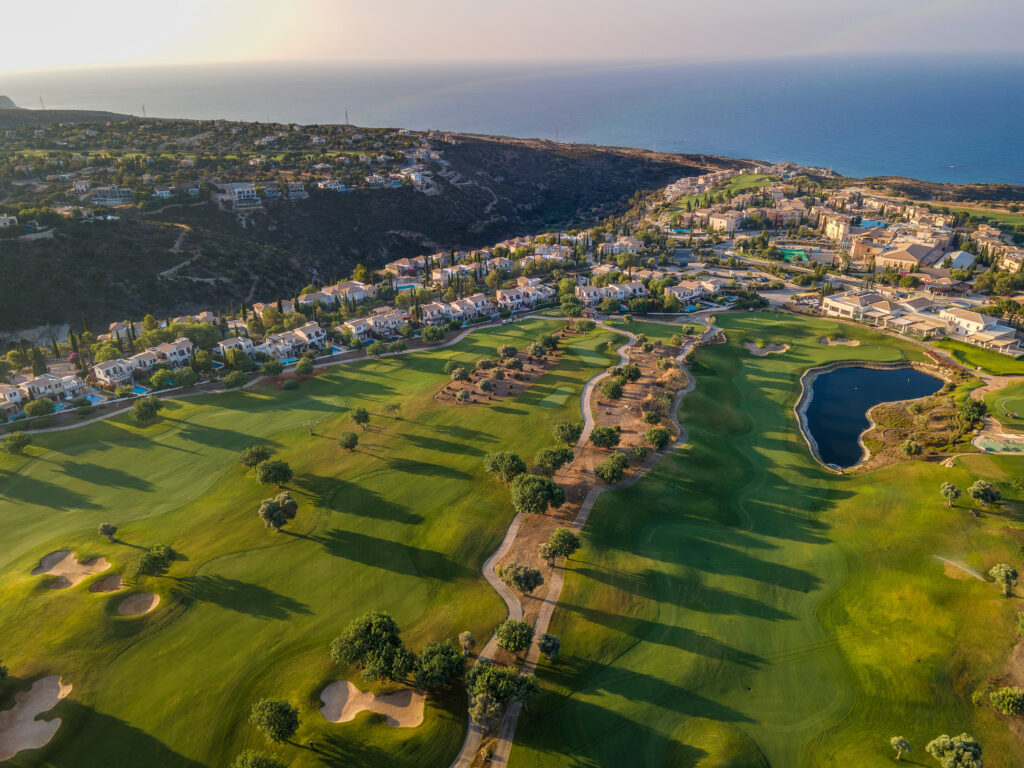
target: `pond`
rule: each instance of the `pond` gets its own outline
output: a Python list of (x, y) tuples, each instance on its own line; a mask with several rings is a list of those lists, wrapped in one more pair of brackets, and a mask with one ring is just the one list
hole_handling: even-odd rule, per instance
[(873, 369), (861, 367), (846, 367), (816, 376), (812, 384), (812, 396), (805, 413), (806, 428), (817, 444), (820, 458), (824, 463), (842, 468), (853, 466), (862, 459), (862, 450), (859, 440), (860, 435), (870, 427), (866, 411), (880, 403), (919, 398), (934, 394), (944, 383), (939, 379), (910, 367), (895, 369)]

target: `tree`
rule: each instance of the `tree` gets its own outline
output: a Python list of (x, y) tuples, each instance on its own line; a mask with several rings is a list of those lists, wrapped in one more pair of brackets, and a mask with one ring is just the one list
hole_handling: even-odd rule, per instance
[(163, 574), (170, 566), (174, 559), (175, 554), (172, 548), (167, 545), (157, 545), (144, 552), (139, 558), (137, 564), (137, 572), (142, 575), (148, 575), (157, 576)]
[(118, 529), (117, 525), (106, 523), (101, 523), (98, 528), (98, 534), (107, 537), (109, 541), (114, 542), (114, 537)]
[(667, 429), (659, 426), (655, 426), (646, 430), (644, 434), (644, 440), (656, 450), (660, 450), (666, 447), (671, 440), (671, 435)]
[(525, 594), (529, 594), (544, 583), (543, 576), (538, 569), (513, 562), (496, 570), (499, 577), (505, 584)]
[(558, 421), (553, 424), (552, 429), (552, 433), (556, 440), (566, 445), (575, 445), (579, 440), (583, 430), (583, 426), (581, 423), (565, 421)]
[(367, 679), (402, 681), (414, 669), (415, 657), (402, 644), (399, 626), (387, 612), (370, 612), (352, 621), (341, 634), (331, 642), (330, 654), (335, 663), (358, 664), (363, 667), (362, 676)]
[(282, 460), (267, 460), (257, 465), (255, 469), (256, 480), (261, 485), (276, 485), (281, 487), (292, 480), (293, 472), (289, 464)]
[(468, 655), (475, 646), (476, 642), (475, 638), (472, 633), (467, 630), (460, 633), (459, 636), (459, 643), (465, 655)]
[(226, 375), (223, 380), (224, 387), (228, 389), (233, 389), (242, 387), (248, 380), (248, 376), (244, 371), (238, 370), (234, 370)]
[(484, 469), (490, 474), (498, 476), (505, 484), (512, 482), (518, 476), (525, 473), (527, 469), (525, 462), (515, 453), (507, 451), (491, 452), (486, 454), (483, 461)]
[(551, 535), (546, 543), (552, 547), (555, 554), (561, 556), (570, 557), (582, 546), (579, 537), (570, 530), (566, 528), (557, 528)]
[(297, 504), (288, 492), (284, 492), (272, 498), (262, 500), (258, 512), (266, 527), (272, 527), (279, 533), (282, 527), (295, 518), (297, 511)]
[(0, 439), (0, 450), (6, 453), (20, 456), (32, 441), (32, 436), (22, 431), (15, 431), (9, 433)]
[(367, 355), (374, 357), (375, 359), (379, 359), (386, 352), (386, 345), (381, 341), (373, 341), (366, 349)]
[(147, 424), (154, 421), (158, 413), (163, 407), (162, 401), (155, 395), (149, 395), (149, 396), (137, 399), (133, 404), (132, 411), (133, 418), (140, 424)]
[(963, 733), (958, 736), (952, 737), (944, 734), (931, 741), (926, 747), (926, 751), (939, 762), (942, 768), (983, 768), (981, 745), (969, 735)]
[(354, 424), (355, 424), (365, 431), (370, 421), (370, 415), (366, 408), (362, 407), (357, 407), (352, 410), (351, 418)]
[(260, 366), (260, 373), (265, 376), (272, 377), (278, 377), (283, 371), (283, 366), (281, 362), (276, 360), (268, 360)]
[(596, 467), (594, 471), (596, 476), (604, 482), (609, 484), (618, 482), (622, 479), (627, 463), (627, 459), (625, 454), (616, 451), (610, 455), (607, 459)]
[(901, 445), (902, 452), (907, 456), (916, 456), (922, 454), (922, 446), (912, 437), (908, 437)]
[(1024, 713), (1024, 689), (1017, 687), (1005, 687), (990, 693), (990, 699), (994, 707), (1005, 716), (1015, 716)]
[(508, 619), (503, 622), (497, 627), (496, 632), (498, 646), (513, 653), (517, 653), (528, 648), (533, 638), (534, 632), (533, 626), (527, 622)]
[(502, 360), (516, 356), (518, 351), (516, 347), (512, 345), (502, 345), (497, 348), (498, 355)]
[(609, 427), (595, 426), (592, 430), (590, 436), (591, 443), (600, 448), (613, 448), (619, 444), (620, 436), (620, 430), (616, 427)]
[(603, 396), (608, 399), (620, 399), (623, 393), (623, 385), (620, 377), (610, 377), (600, 381), (599, 388)]
[(968, 488), (968, 492), (971, 497), (983, 504), (987, 505), (994, 504), (1001, 499), (1001, 494), (998, 488), (990, 482), (985, 480), (977, 480)]
[(583, 319), (576, 322), (576, 329), (581, 333), (585, 335), (593, 331), (596, 326), (593, 320)]
[(248, 750), (238, 755), (231, 768), (288, 768), (287, 764), (266, 753), (250, 750)]
[(490, 727), (499, 717), (503, 706), (492, 696), (486, 692), (472, 696), (469, 711), (470, 716), (473, 722), (486, 727)]
[(962, 493), (960, 489), (954, 485), (948, 482), (943, 482), (940, 488), (940, 493), (946, 501), (948, 507), (952, 508)]
[(435, 343), (441, 341), (445, 338), (445, 331), (442, 327), (436, 326), (428, 326), (422, 329), (421, 336), (422, 340), (426, 343)]
[(552, 476), (564, 465), (573, 459), (573, 451), (569, 448), (561, 446), (557, 446), (539, 450), (535, 457), (535, 462), (544, 474), (548, 476)]
[(997, 564), (990, 569), (989, 574), (1001, 589), (1004, 597), (1009, 597), (1012, 592), (1012, 588), (1017, 584), (1018, 574), (1016, 570), (1007, 564)]
[(340, 434), (338, 439), (338, 443), (340, 447), (352, 452), (358, 444), (358, 437), (356, 433), (347, 431)]
[(982, 417), (986, 411), (986, 405), (981, 401), (972, 399), (968, 397), (959, 404), (958, 408), (958, 412), (968, 424), (972, 424)]
[(554, 560), (558, 555), (558, 554), (554, 546), (548, 541), (541, 543), (538, 547), (538, 555), (547, 562), (548, 566), (553, 566)]
[(302, 358), (297, 363), (295, 367), (295, 374), (305, 376), (312, 375), (314, 371), (312, 361), (307, 358)]
[(896, 752), (896, 761), (902, 760), (903, 754), (911, 751), (911, 745), (903, 736), (895, 736), (890, 739), (890, 744)]
[(272, 457), (273, 452), (268, 446), (261, 444), (255, 444), (243, 450), (239, 456), (239, 460), (242, 465), (248, 468), (252, 468)]
[(417, 686), (424, 688), (437, 688), (448, 684), (462, 675), (465, 665), (465, 657), (458, 647), (449, 642), (433, 642), (424, 647), (419, 654), (416, 661), (415, 681)]
[(547, 633), (542, 633), (538, 639), (538, 650), (553, 661), (558, 655), (560, 651), (560, 640), (558, 636)]
[(479, 719), (473, 714), (474, 721), (483, 724), (496, 719), (502, 705), (512, 700), (525, 702), (538, 694), (539, 690), (535, 675), (520, 675), (515, 668), (496, 666), (487, 661), (481, 661), (470, 668), (466, 673), (466, 688), (474, 703), (471, 707), (471, 715), (480, 697), (486, 697), (488, 705), (482, 714), (490, 714), (490, 719)]
[(456, 382), (463, 382), (469, 380), (469, 374), (465, 367), (456, 367), (451, 371), (450, 376), (451, 381)]
[(160, 369), (153, 373), (149, 380), (150, 386), (154, 389), (166, 389), (175, 385), (175, 374), (171, 371), (167, 369)]
[(46, 397), (34, 400), (27, 403), (24, 408), (25, 414), (30, 417), (36, 417), (47, 416), (55, 412), (55, 405), (53, 401)]
[(250, 723), (270, 741), (277, 743), (286, 742), (296, 733), (299, 725), (298, 710), (287, 701), (283, 700), (263, 699), (253, 705), (250, 716)]
[(562, 505), (565, 501), (565, 491), (549, 478), (538, 475), (526, 474), (519, 474), (511, 483), (511, 500), (516, 513), (540, 514), (545, 513), (549, 506), (557, 507)]

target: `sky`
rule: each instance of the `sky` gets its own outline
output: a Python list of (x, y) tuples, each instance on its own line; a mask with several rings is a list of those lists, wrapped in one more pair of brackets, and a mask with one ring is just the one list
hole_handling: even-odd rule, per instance
[(38, 0), (3, 9), (4, 40), (0, 48), (0, 73), (48, 69), (260, 61), (408, 62), (475, 61), (509, 62), (710, 59), (750, 59), (832, 54), (849, 55), (1019, 53), (1019, 31), (1024, 23), (1024, 2), (1018, 0), (668, 0), (308, 0), (105, 0), (89, 3), (78, 0)]

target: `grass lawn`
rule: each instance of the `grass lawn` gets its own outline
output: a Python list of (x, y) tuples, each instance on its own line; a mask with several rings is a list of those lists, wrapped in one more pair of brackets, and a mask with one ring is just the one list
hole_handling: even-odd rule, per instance
[[(905, 463), (864, 475), (837, 476), (824, 470), (811, 459), (793, 414), (801, 373), (810, 366), (843, 359), (890, 361), (924, 358), (913, 345), (844, 325), (771, 313), (718, 315), (730, 343), (701, 348), (692, 367), (698, 388), (684, 399), (679, 418), (689, 430), (689, 444), (662, 459), (649, 476), (629, 488), (600, 496), (584, 532), (584, 548), (569, 562), (565, 588), (550, 630), (562, 639), (562, 655), (539, 669), (545, 692), (522, 720), (510, 762), (518, 766), (882, 766), (891, 764), (890, 736), (903, 734), (920, 754), (926, 741), (943, 732), (972, 732), (985, 744), (986, 766), (1016, 766), (1021, 745), (991, 710), (972, 707), (967, 698), (981, 680), (1000, 670), (1015, 638), (1016, 601), (1004, 600), (991, 583), (947, 578), (937, 554), (985, 570), (997, 561), (1020, 565), (1019, 551), (1002, 528), (1021, 525), (1007, 510), (978, 519), (943, 506), (937, 487), (946, 479), (965, 489), (976, 475), (993, 478), (1008, 498), (1020, 497), (1007, 481), (1024, 468), (1024, 459), (967, 456), (952, 470), (926, 462)], [(760, 336), (792, 347), (784, 354), (755, 358), (742, 347), (743, 339)], [(861, 340), (860, 347), (820, 345), (817, 339), (834, 333)]]
[[(1024, 431), (1024, 380), (1010, 384), (1002, 389), (992, 392), (986, 393), (985, 400), (989, 414), (1003, 425), (1019, 431)], [(1010, 417), (1010, 413), (1015, 413), (1017, 417)]]
[(987, 217), (990, 222), (994, 224), (1019, 225), (1024, 224), (1024, 213), (1016, 213), (1002, 209), (969, 208), (955, 207), (950, 207), (949, 210), (953, 213), (963, 213), (979, 217)]
[(689, 327), (695, 335), (702, 334), (706, 329), (706, 325), (699, 322), (678, 322), (674, 323), (646, 321), (637, 319), (628, 324), (620, 319), (610, 319), (605, 324), (617, 329), (627, 330), (635, 334), (645, 334), (651, 342), (667, 344), (673, 335), (683, 335), (683, 330)]
[[(731, 178), (725, 186), (716, 186), (711, 193), (716, 195), (723, 191), (733, 194), (737, 194), (741, 191), (751, 191), (755, 189), (761, 189), (770, 185), (778, 177), (761, 174), (740, 174)], [(667, 209), (669, 215), (675, 215), (686, 211), (687, 202), (696, 208), (698, 200), (704, 200), (706, 193), (699, 195), (684, 196), (673, 202)]]
[[(354, 617), (374, 608), (391, 612), (414, 651), (431, 640), (452, 638), (465, 628), (484, 639), (504, 615), (504, 604), (480, 576), (480, 566), (504, 534), (513, 513), (505, 490), (484, 475), (480, 459), (485, 451), (511, 447), (528, 457), (551, 442), (549, 423), (560, 418), (577, 418), (581, 384), (616, 359), (604, 349), (612, 334), (601, 330), (569, 340), (561, 364), (516, 398), (484, 405), (442, 406), (432, 397), (445, 380), (441, 365), (452, 358), (472, 363), (506, 343), (523, 346), (554, 323), (532, 320), (478, 331), (454, 347), (337, 367), (289, 392), (262, 385), (251, 391), (169, 402), (156, 424), (140, 428), (123, 417), (60, 433), (37, 434), (26, 458), (0, 456), (0, 510), (9, 532), (0, 542), (0, 656), (15, 679), (0, 699), (0, 710), (37, 675), (60, 673), (75, 689), (51, 712), (65, 721), (48, 749), (21, 753), (13, 764), (79, 767), (127, 765), (223, 768), (244, 748), (262, 747), (263, 740), (247, 725), (249, 707), (262, 696), (287, 697), (301, 709), (298, 741), (317, 740), (319, 755), (287, 746), (272, 749), (296, 768), (307, 766), (446, 766), (461, 744), (465, 729), (465, 695), (457, 689), (429, 699), (424, 723), (416, 728), (390, 728), (369, 712), (344, 725), (326, 723), (319, 714), (319, 693), (327, 682), (348, 676), (365, 687), (357, 674), (329, 663), (328, 642)], [(105, 556), (120, 574), (144, 546), (168, 542), (181, 556), (166, 576), (140, 579), (139, 589), (162, 595), (156, 611), (138, 618), (120, 617), (115, 607), (122, 595), (91, 594), (88, 581), (67, 590), (52, 590), (29, 571), (50, 551), (75, 548), (81, 557)], [(263, 527), (256, 513), (259, 501), (277, 492), (259, 487), (237, 462), (238, 451), (258, 440), (270, 445), (296, 472), (288, 487), (301, 506), (297, 517), (281, 535)], [(337, 434), (353, 428), (348, 411), (363, 404), (373, 416), (352, 454), (338, 448)], [(116, 544), (95, 535), (100, 521), (120, 525)], [(400, 420), (383, 416), (383, 405), (402, 402)]]
[(1013, 357), (989, 350), (983, 349), (974, 345), (948, 339), (944, 339), (933, 343), (934, 345), (950, 352), (957, 361), (971, 368), (980, 369), (985, 373), (996, 375), (1024, 375), (1024, 360), (1018, 360)]

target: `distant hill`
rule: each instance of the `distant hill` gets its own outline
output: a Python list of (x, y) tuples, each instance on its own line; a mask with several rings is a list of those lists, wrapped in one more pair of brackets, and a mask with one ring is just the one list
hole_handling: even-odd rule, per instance
[(47, 125), (53, 123), (95, 122), (118, 122), (131, 119), (135, 116), (103, 111), (81, 110), (65, 110), (57, 109), (51, 110), (18, 108), (8, 96), (0, 96), (0, 128), (12, 128), (28, 125)]

